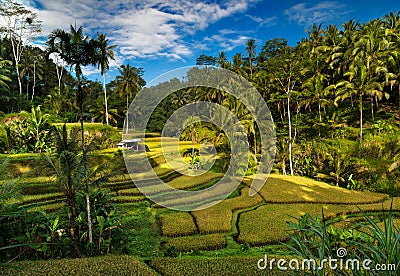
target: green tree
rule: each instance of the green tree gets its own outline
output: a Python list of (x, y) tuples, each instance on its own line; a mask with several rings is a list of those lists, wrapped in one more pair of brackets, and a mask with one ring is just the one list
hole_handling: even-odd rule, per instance
[(128, 132), (129, 126), (129, 116), (128, 112), (129, 108), (129, 100), (133, 98), (140, 90), (145, 84), (145, 82), (142, 78), (143, 72), (142, 68), (131, 67), (128, 63), (127, 65), (121, 65), (119, 69), (119, 74), (115, 80), (116, 85), (115, 89), (117, 93), (121, 96), (126, 97), (126, 132)]
[[(49, 36), (49, 44), (52, 45), (54, 40), (59, 40), (59, 42), (62, 46), (55, 49), (63, 60), (72, 67), (74, 67), (77, 83), (76, 101), (80, 111), (81, 135), (81, 142), (84, 155), (85, 153), (84, 127), (83, 124), (83, 107), (84, 97), (82, 85), (82, 67), (89, 65), (96, 65), (96, 41), (83, 35), (83, 30), (82, 26), (77, 29), (70, 25), (70, 32), (68, 33), (60, 29), (53, 30)], [(87, 179), (85, 181), (85, 191), (87, 207), (88, 226), (89, 242), (91, 243), (93, 239), (92, 236), (92, 223), (90, 219), (90, 212), (89, 189)]]
[[(359, 136), (361, 142), (363, 137), (363, 99), (365, 95), (382, 95), (382, 85), (374, 79), (369, 79), (368, 76), (367, 66), (364, 64), (353, 64), (349, 69), (344, 75), (349, 80), (343, 80), (336, 84), (337, 94), (335, 100), (336, 107), (338, 102), (350, 97), (354, 96), (358, 97), (359, 102), (360, 122), (360, 132)], [(387, 93), (384, 94), (388, 97)]]
[(81, 186), (86, 170), (82, 165), (82, 161), (79, 157), (81, 152), (78, 141), (79, 141), (79, 132), (76, 130), (71, 130), (68, 134), (65, 123), (61, 129), (57, 128), (53, 130), (53, 135), (55, 150), (53, 156), (47, 155), (43, 156), (56, 175), (58, 184), (63, 191), (68, 208), (69, 230), (71, 238), (71, 242), (77, 256), (81, 255), (76, 242), (76, 235), (75, 231), (76, 225), (75, 198), (76, 190)]
[(41, 32), (41, 26), (36, 14), (33, 12), (27, 9), (21, 4), (8, 0), (6, 1), (2, 0), (0, 3), (0, 14), (3, 19), (3, 25), (0, 26), (0, 31), (6, 34), (12, 45), (12, 53), (19, 89), (19, 93), (22, 94), (22, 83), (20, 75), (20, 61), (25, 48), (24, 45)]
[(116, 47), (116, 45), (109, 45), (109, 40), (107, 39), (105, 34), (98, 34), (97, 41), (97, 59), (98, 67), (100, 68), (101, 74), (103, 77), (103, 88), (104, 94), (105, 114), (106, 124), (109, 125), (108, 104), (106, 86), (106, 72), (109, 68), (109, 62), (110, 60), (114, 60), (114, 53), (112, 49)]

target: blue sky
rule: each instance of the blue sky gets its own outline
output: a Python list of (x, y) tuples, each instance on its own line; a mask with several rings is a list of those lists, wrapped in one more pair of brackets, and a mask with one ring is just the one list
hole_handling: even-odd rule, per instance
[[(362, 0), (340, 1), (290, 0), (286, 1), (258, 0), (225, 0), (221, 1), (169, 0), (162, 1), (152, 0), (70, 0), (21, 0), (19, 1), (37, 13), (43, 25), (43, 35), (47, 35), (52, 29), (59, 28), (69, 30), (69, 24), (83, 25), (86, 34), (95, 37), (97, 32), (106, 33), (112, 44), (115, 44), (116, 61), (112, 62), (110, 70), (107, 74), (110, 81), (118, 73), (117, 66), (128, 63), (137, 67), (143, 67), (145, 71), (144, 79), (148, 82), (162, 73), (184, 66), (194, 65), (197, 57), (202, 53), (216, 56), (219, 51), (226, 51), (229, 59), (237, 52), (244, 53), (245, 41), (251, 38), (256, 39), (259, 50), (268, 38), (285, 37), (292, 46), (307, 35), (305, 31), (314, 23), (325, 25), (334, 24), (339, 25), (351, 19), (362, 22), (381, 17), (391, 11), (396, 12), (400, 10), (400, 0)], [(87, 67), (83, 73), (91, 79), (101, 79), (96, 68)]]

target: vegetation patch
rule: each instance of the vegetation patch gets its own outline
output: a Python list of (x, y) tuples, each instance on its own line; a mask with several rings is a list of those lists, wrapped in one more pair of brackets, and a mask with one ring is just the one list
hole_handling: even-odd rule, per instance
[(188, 252), (194, 250), (214, 250), (221, 249), (226, 247), (226, 239), (225, 235), (221, 234), (211, 234), (207, 235), (202, 235), (188, 236), (180, 237), (169, 239), (166, 243), (166, 247), (172, 247), (176, 248), (179, 252)]
[[(228, 257), (206, 258), (201, 258), (197, 257), (195, 258), (156, 258), (150, 261), (150, 265), (162, 275), (181, 276), (187, 276), (194, 275), (192, 276), (205, 275), (236, 275), (240, 276), (257, 275), (286, 275), (284, 272), (276, 270), (258, 270), (257, 263), (261, 257)], [(281, 259), (279, 258), (288, 259), (288, 257), (276, 256), (269, 256), (270, 258)]]
[[(297, 176), (290, 176), (271, 174), (259, 193), (267, 202), (274, 203), (305, 203), (310, 202), (314, 203), (339, 204), (360, 204), (381, 202), (388, 197), (386, 194), (375, 193), (366, 191), (363, 192), (359, 191), (349, 190), (331, 185), (308, 178)], [(244, 181), (247, 185), (251, 185), (250, 178)]]
[(191, 235), (197, 233), (197, 228), (194, 221), (192, 216), (186, 212), (176, 212), (172, 213), (168, 213), (160, 216), (161, 230), (163, 236), (174, 237)]
[(227, 199), (211, 207), (197, 211), (191, 212), (196, 220), (200, 233), (208, 233), (225, 232), (229, 232), (231, 229), (232, 213), (236, 210), (248, 208), (259, 204), (262, 202), (262, 198), (257, 194), (251, 198), (248, 193), (249, 189), (246, 187), (241, 190), (241, 196)]
[(70, 259), (50, 260), (13, 262), (8, 265), (13, 266), (19, 269), (11, 268), (2, 268), (2, 274), (9, 275), (89, 275), (141, 275), (145, 276), (158, 275), (144, 263), (130, 256), (124, 255), (108, 255), (104, 256), (91, 258)]

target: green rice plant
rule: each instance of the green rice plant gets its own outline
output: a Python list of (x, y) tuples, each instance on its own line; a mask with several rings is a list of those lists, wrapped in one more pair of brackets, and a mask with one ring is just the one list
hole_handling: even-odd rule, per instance
[(57, 199), (61, 199), (63, 198), (63, 194), (61, 193), (49, 193), (47, 194), (29, 195), (25, 195), (18, 199), (16, 199), (16, 202), (22, 205), (24, 205), (34, 203), (41, 203)]
[(172, 237), (185, 236), (194, 234), (197, 232), (197, 228), (194, 222), (192, 217), (189, 213), (185, 212), (173, 212), (175, 213), (170, 213), (160, 216), (161, 230), (163, 236)]
[[(169, 276), (189, 276), (208, 275), (212, 276), (217, 275), (233, 275), (238, 276), (261, 275), (287, 275), (287, 271), (271, 270), (268, 269), (260, 270), (257, 265), (260, 257), (248, 256), (241, 257), (216, 257), (212, 258), (198, 257), (192, 257), (188, 258), (184, 257), (180, 258), (169, 258), (161, 257), (152, 259), (149, 264), (151, 266), (162, 275)], [(272, 256), (272, 255), (267, 258), (283, 259), (287, 259), (287, 257), (279, 256)]]
[(144, 201), (147, 198), (143, 196), (113, 196), (112, 200), (110, 200), (114, 203), (132, 203)]
[(248, 196), (249, 188), (246, 187), (241, 190), (241, 195), (237, 197), (226, 199), (218, 204), (206, 209), (201, 210), (192, 212), (192, 213), (196, 220), (200, 233), (205, 233), (228, 232), (231, 230), (231, 224), (233, 212), (240, 209), (245, 209), (259, 204), (262, 202), (262, 198), (257, 194), (252, 197)]
[(9, 268), (2, 268), (1, 274), (8, 275), (87, 275), (140, 275), (147, 276), (158, 275), (144, 263), (130, 256), (124, 255), (105, 255), (107, 256), (98, 257), (74, 259), (43, 260), (37, 261), (23, 261), (10, 263), (19, 269)]
[(239, 232), (238, 241), (241, 243), (253, 245), (262, 245), (275, 243), (289, 239), (290, 233), (286, 221), (294, 221), (307, 213), (314, 217), (322, 215), (322, 208), (326, 218), (333, 218), (340, 214), (344, 214), (346, 210), (356, 212), (357, 208), (354, 206), (345, 205), (319, 204), (311, 204), (303, 203), (301, 204), (266, 204), (254, 210), (242, 213), (239, 216), (238, 228)]
[[(203, 185), (207, 183), (216, 179), (218, 179), (223, 175), (211, 172), (208, 172), (202, 175), (194, 177), (195, 176), (183, 175), (178, 177), (168, 182), (168, 186), (180, 190), (195, 188)], [(149, 183), (146, 187), (146, 193), (150, 194), (164, 197), (166, 196), (165, 192), (168, 191), (164, 184), (157, 185), (151, 185), (151, 178)], [(130, 196), (134, 196), (141, 195), (141, 191), (137, 188), (132, 188), (130, 189), (124, 189), (119, 191), (120, 195)]]
[[(364, 192), (360, 191), (348, 190), (343, 188), (332, 186), (328, 184), (303, 177), (295, 176), (274, 175), (270, 175), (267, 181), (259, 192), (266, 202), (277, 203), (305, 203), (310, 202), (314, 203), (347, 204), (360, 204), (381, 202), (389, 197), (385, 194), (375, 193), (367, 191)], [(246, 185), (250, 185), (251, 178), (247, 178), (244, 182)]]
[(188, 236), (180, 237), (169, 239), (166, 243), (166, 247), (172, 247), (176, 248), (179, 252), (187, 252), (195, 250), (214, 250), (221, 249), (226, 247), (226, 240), (225, 235), (221, 234), (210, 234), (208, 235)]

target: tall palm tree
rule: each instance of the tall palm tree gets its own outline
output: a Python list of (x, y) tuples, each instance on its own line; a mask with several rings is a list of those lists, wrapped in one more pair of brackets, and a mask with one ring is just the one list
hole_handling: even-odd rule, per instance
[(145, 81), (142, 79), (143, 69), (141, 68), (132, 67), (129, 64), (125, 65), (121, 65), (119, 69), (119, 74), (116, 78), (116, 90), (120, 96), (126, 96), (126, 133), (128, 133), (129, 125), (129, 116), (128, 112), (129, 106), (129, 99), (131, 99), (140, 91), (141, 87), (145, 85)]
[(116, 47), (116, 45), (109, 45), (109, 40), (107, 39), (105, 34), (98, 34), (97, 41), (97, 51), (98, 51), (97, 55), (97, 59), (98, 67), (100, 68), (101, 74), (103, 77), (103, 88), (104, 94), (105, 112), (106, 124), (109, 125), (108, 106), (107, 98), (106, 83), (106, 72), (109, 68), (109, 63), (110, 59), (115, 61), (114, 57), (114, 53), (112, 49)]
[(247, 56), (246, 56), (248, 71), (249, 69), (249, 77), (251, 81), (253, 77), (253, 73), (254, 69), (253, 64), (255, 60), (256, 55), (256, 51), (257, 45), (256, 47), (255, 39), (248, 39), (246, 43), (246, 52)]
[[(83, 100), (84, 98), (82, 84), (82, 67), (89, 65), (96, 65), (97, 60), (95, 55), (96, 51), (96, 41), (85, 36), (84, 35), (82, 26), (77, 29), (77, 28), (71, 25), (69, 33), (60, 29), (53, 30), (49, 35), (48, 44), (52, 45), (55, 41), (59, 41), (61, 47), (54, 49), (67, 64), (74, 68), (77, 81), (76, 101), (80, 111), (81, 135), (81, 141), (83, 153), (85, 155), (86, 154), (84, 137), (83, 114)], [(88, 231), (89, 241), (91, 244), (93, 240), (92, 233), (92, 227), (89, 194), (89, 187), (86, 176), (85, 181), (85, 186), (86, 208), (88, 220)], [(88, 171), (87, 163), (83, 162), (84, 170)], [(84, 156), (82, 160), (87, 160), (87, 156)]]
[(375, 78), (368, 78), (368, 72), (366, 64), (352, 64), (349, 69), (344, 75), (349, 80), (344, 80), (336, 84), (337, 91), (337, 95), (335, 101), (336, 106), (338, 101), (342, 101), (347, 98), (354, 96), (358, 97), (359, 101), (360, 123), (360, 141), (362, 141), (363, 135), (363, 99), (365, 95), (379, 95), (380, 97), (383, 95), (382, 91), (383, 89), (381, 84), (377, 82)]

